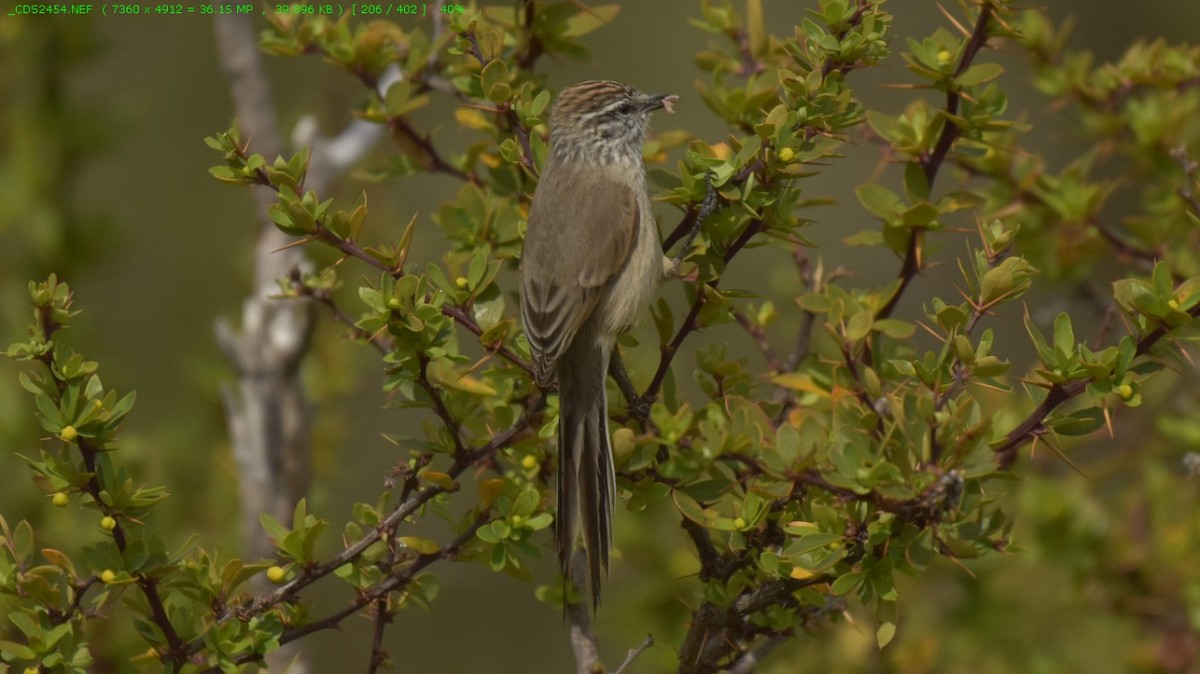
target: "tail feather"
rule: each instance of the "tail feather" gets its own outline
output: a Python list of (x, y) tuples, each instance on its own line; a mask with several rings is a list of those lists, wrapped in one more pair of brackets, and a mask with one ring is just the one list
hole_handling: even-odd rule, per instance
[(615, 494), (615, 480), (607, 424), (607, 407), (605, 383), (608, 361), (608, 350), (596, 342), (580, 344), (578, 339), (559, 366), (560, 407), (559, 428), (558, 516), (556, 523), (556, 547), (564, 575), (570, 576), (570, 563), (577, 535), (582, 530), (593, 605), (599, 605), (602, 571), (607, 572), (612, 536), (612, 523)]
[(600, 597), (601, 567), (607, 573), (611, 539), (611, 524), (613, 508), (611, 491), (608, 487), (612, 480), (611, 455), (606, 424), (604, 393), (601, 393), (599, 405), (590, 410), (585, 420), (585, 442), (579, 468), (580, 498), (580, 516), (589, 566), (589, 575), (593, 604), (598, 605)]

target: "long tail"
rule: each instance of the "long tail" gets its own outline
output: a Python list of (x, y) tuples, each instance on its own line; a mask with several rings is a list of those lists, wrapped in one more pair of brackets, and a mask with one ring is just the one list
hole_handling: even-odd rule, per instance
[(558, 511), (555, 541), (564, 577), (570, 577), (570, 562), (577, 533), (582, 530), (588, 566), (593, 605), (598, 605), (601, 591), (601, 567), (607, 573), (612, 534), (612, 524), (615, 493), (615, 476), (607, 425), (607, 408), (605, 381), (610, 352), (603, 342), (578, 338), (560, 361), (558, 372), (560, 397), (558, 445), (559, 453), (558, 489)]

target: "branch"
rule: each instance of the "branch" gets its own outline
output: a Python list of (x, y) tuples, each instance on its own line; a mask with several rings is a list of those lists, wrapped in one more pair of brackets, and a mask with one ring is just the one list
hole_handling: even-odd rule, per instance
[[(571, 647), (575, 657), (577, 674), (593, 674), (604, 669), (599, 661), (598, 646), (595, 636), (591, 629), (589, 611), (586, 602), (570, 602), (564, 592), (564, 617), (567, 623)], [(586, 557), (584, 551), (580, 549), (571, 557), (572, 578), (587, 578)]]
[[(520, 164), (530, 171), (534, 171), (533, 157), (528, 130), (521, 124), (519, 116), (507, 101), (490, 110), (496, 113), (503, 114), (509, 128), (520, 144), (522, 149)], [(526, 0), (525, 13), (526, 30), (531, 37), (527, 54), (517, 56), (516, 61), (520, 69), (529, 69), (541, 53), (541, 41), (532, 36), (532, 27), (536, 9), (534, 0)], [(476, 35), (473, 31), (460, 34), (471, 44), (471, 53), (484, 68), (496, 59), (488, 59), (483, 54)]]
[[(168, 650), (160, 656), (165, 660), (171, 662), (176, 672), (187, 662), (187, 645), (181, 638), (168, 617), (164, 603), (157, 589), (157, 583), (155, 579), (138, 571), (131, 573), (148, 604), (153, 622), (162, 632), (167, 642)], [(102, 490), (97, 474), (96, 457), (100, 449), (92, 446), (90, 442), (81, 437), (76, 440), (84, 462), (84, 473), (90, 475), (84, 488), (102, 512), (116, 520), (116, 525), (111, 532), (115, 545), (123, 558), (126, 553), (128, 545), (120, 515), (105, 505), (108, 501), (102, 497)], [(50, 372), (57, 385), (66, 384), (57, 376), (55, 368), (51, 367)], [(48, 353), (47, 366), (54, 357)]]
[[(181, 639), (170, 620), (161, 597), (158, 592), (156, 580), (140, 571), (130, 572), (147, 602), (153, 622), (162, 632), (168, 644), (168, 651), (162, 654), (163, 659), (172, 663), (176, 672), (187, 662), (187, 644)], [(78, 437), (75, 441), (83, 460), (84, 474), (89, 475), (83, 489), (91, 498), (101, 512), (116, 521), (111, 533), (116, 548), (124, 559), (128, 546), (121, 515), (107, 504), (111, 502), (100, 483), (96, 460), (98, 455), (105, 448), (95, 446), (88, 438)], [(60, 374), (61, 370), (55, 360), (55, 350), (48, 350), (39, 356), (38, 360), (45, 366), (60, 396), (66, 390), (68, 383)], [(46, 343), (52, 343), (54, 332), (62, 326), (54, 321), (53, 310), (50, 306), (41, 306), (34, 310), (39, 314), (37, 321), (43, 328), (43, 337)], [(82, 592), (78, 592), (74, 605), (78, 606)], [(95, 579), (90, 579), (81, 589), (85, 590)]]
[(782, 362), (770, 342), (764, 329), (755, 324), (746, 313), (735, 308), (731, 313), (736, 321), (756, 343), (762, 354), (771, 373), (778, 373), (782, 371)]
[(722, 559), (721, 555), (716, 549), (708, 532), (704, 527), (685, 516), (680, 523), (691, 539), (697, 551), (701, 567), (699, 577), (702, 581), (721, 576)]
[(652, 635), (648, 634), (645, 640), (638, 646), (629, 650), (625, 659), (619, 667), (615, 670), (614, 674), (623, 674), (626, 670), (639, 655), (648, 648), (654, 645), (654, 640)]
[[(921, 164), (927, 184), (931, 190), (948, 153), (962, 131), (950, 118), (957, 114), (961, 94), (952, 82), (947, 88), (947, 98), (942, 129), (932, 153), (922, 157)], [(914, 229), (910, 234), (908, 244), (899, 275), (900, 284), (889, 300), (877, 313), (876, 319), (888, 318), (895, 309), (907, 287), (920, 270), (923, 232)], [(967, 70), (977, 54), (987, 41), (987, 32), (993, 11), (991, 3), (985, 2), (954, 74), (955, 78)]]
[[(685, 319), (672, 339), (661, 351), (660, 363), (650, 384), (631, 409), (648, 409), (649, 402), (655, 398), (679, 348), (686, 337), (697, 329), (696, 320), (706, 300), (704, 292), (700, 289)], [(698, 220), (702, 219), (709, 208), (708, 199), (701, 205), (690, 204), (683, 218), (663, 240), (663, 251), (668, 250), (696, 228)], [(751, 221), (726, 252), (723, 258), (725, 266), (757, 234), (765, 229), (763, 222), (757, 219)], [(760, 155), (756, 160), (745, 167), (729, 180), (729, 184), (742, 185), (752, 176), (766, 168), (766, 161)], [(856, 10), (837, 37), (842, 38), (853, 28), (860, 24), (870, 3), (859, 0)], [(834, 73), (844, 73), (853, 68), (855, 64), (836, 62), (831, 58), (821, 63), (822, 78)], [(811, 139), (819, 133), (816, 128), (802, 124), (797, 126), (797, 130), (803, 128), (806, 139)], [(715, 290), (720, 282), (720, 276), (705, 283)], [(807, 337), (800, 339), (800, 346), (807, 351)], [(764, 143), (763, 154), (769, 151), (769, 144)], [(805, 332), (812, 326), (809, 320)]]
[[(369, 547), (384, 536), (388, 530), (406, 519), (435, 497), (452, 490), (438, 485), (429, 485), (403, 501), (378, 525), (367, 533), (359, 540), (325, 563), (304, 570), (299, 576), (270, 592), (256, 597), (246, 611), (230, 611), (217, 618), (217, 624), (236, 618), (246, 619), (263, 613), (279, 603), (292, 601), (298, 592), (357, 558)], [(458, 457), (446, 473), (451, 480), (455, 480), (466, 470), (489, 458), (497, 451), (505, 447), (528, 428), (533, 417), (540, 413), (545, 404), (545, 396), (541, 395), (533, 401), (514, 425), (498, 433), (486, 444)], [(193, 654), (202, 650), (206, 645), (203, 636), (190, 643), (187, 648), (187, 654)]]
[(294, 269), (288, 278), (291, 290), (298, 295), (310, 298), (326, 307), (333, 316), (335, 321), (342, 324), (350, 329), (355, 338), (370, 343), (376, 350), (385, 355), (395, 349), (394, 340), (388, 335), (384, 333), (371, 334), (356, 325), (355, 320), (337, 305), (330, 291), (325, 288), (313, 288), (303, 282), (299, 269)]
[[(385, 667), (389, 656), (383, 646), (383, 638), (385, 633), (386, 625), (392, 621), (393, 617), (387, 608), (388, 600), (386, 596), (376, 599), (374, 610), (372, 641), (371, 651), (366, 674), (376, 674), (380, 667)], [(391, 557), (389, 553), (389, 562)]]
[[(421, 571), (436, 561), (453, 558), (462, 546), (474, 539), (476, 532), (491, 520), (486, 512), (480, 514), (469, 528), (436, 553), (419, 555), (411, 564), (381, 583), (360, 594), (347, 606), (319, 620), (285, 631), (279, 639), (280, 644), (286, 644), (316, 632), (337, 627), (345, 618), (360, 611), (374, 602), (386, 598), (390, 592), (402, 590)], [(234, 663), (241, 664), (254, 661), (261, 656), (253, 653), (247, 653), (235, 658)], [(216, 674), (223, 671), (219, 665), (203, 670), (203, 674)]]
[[(995, 459), (1001, 469), (1008, 469), (1016, 460), (1016, 451), (1027, 442), (1047, 432), (1044, 422), (1051, 412), (1064, 403), (1082, 394), (1087, 388), (1089, 380), (1076, 380), (1065, 384), (1055, 384), (1050, 387), (1045, 398), (1018, 426), (1008, 433), (1002, 443), (993, 448)], [(1164, 325), (1160, 325), (1143, 336), (1137, 341), (1136, 356), (1145, 356), (1173, 329)], [(1200, 304), (1186, 312), (1194, 319), (1200, 316)]]
[(421, 154), (422, 167), (431, 172), (438, 172), (446, 174), (475, 185), (482, 185), (482, 181), (475, 173), (468, 173), (452, 165), (441, 156), (433, 145), (431, 139), (418, 133), (404, 116), (388, 116), (387, 125), (404, 152), (407, 143), (417, 148)]
[[(387, 265), (367, 252), (353, 241), (341, 238), (327, 228), (322, 221), (318, 221), (308, 240), (320, 241), (335, 248), (348, 257), (356, 258), (369, 266), (390, 276), (394, 279), (402, 278), (406, 273), (401, 269)], [(466, 312), (465, 307), (451, 306), (442, 306), (441, 312), (478, 337), (482, 336), (483, 330), (473, 318)], [(491, 346), (484, 345), (488, 350), (501, 356), (514, 365), (532, 376), (533, 372), (532, 366), (502, 344)], [(255, 182), (277, 192), (279, 188), (270, 182), (264, 171), (258, 170)]]
[[(660, 363), (650, 383), (639, 398), (639, 403), (646, 404), (655, 399), (668, 372), (672, 361), (684, 340), (699, 327), (697, 323), (698, 316), (706, 301), (707, 297), (702, 286), (699, 290), (686, 317), (669, 343), (661, 348)], [(726, 251), (722, 259), (726, 266), (739, 253), (753, 236), (762, 231), (764, 227), (762, 220), (750, 220), (739, 236)], [(717, 289), (721, 276), (708, 281), (704, 285), (713, 290)]]
[(1200, 217), (1200, 201), (1197, 197), (1193, 186), (1196, 180), (1197, 169), (1200, 169), (1200, 164), (1190, 159), (1186, 146), (1182, 146), (1172, 150), (1170, 154), (1180, 166), (1184, 174), (1185, 179), (1182, 187), (1178, 188), (1177, 193), (1185, 202), (1194, 216)]
[(728, 674), (750, 674), (755, 671), (765, 658), (780, 646), (787, 641), (788, 637), (781, 635), (771, 635), (755, 647), (747, 650), (727, 669)]
[[(830, 582), (830, 576), (823, 575), (803, 580), (781, 579), (769, 582), (751, 591), (744, 592), (728, 606), (718, 606), (706, 601), (699, 608), (680, 648), (679, 674), (715, 674), (720, 668), (719, 663), (734, 659), (735, 665), (743, 658), (753, 642), (761, 636), (782, 641), (791, 636), (789, 632), (777, 632), (751, 620), (753, 614), (773, 605), (781, 605), (796, 608), (797, 602), (792, 594), (808, 586)], [(830, 614), (826, 607), (810, 607), (802, 610), (805, 621)], [(765, 648), (758, 653), (765, 656)]]
[(431, 359), (423, 352), (417, 352), (419, 365), (417, 382), (426, 392), (432, 400), (432, 408), (452, 437), (455, 449), (454, 456), (459, 457), (466, 456), (470, 452), (465, 446), (460, 434), (461, 424), (455, 420), (446, 406), (440, 390), (429, 380), (427, 369)]

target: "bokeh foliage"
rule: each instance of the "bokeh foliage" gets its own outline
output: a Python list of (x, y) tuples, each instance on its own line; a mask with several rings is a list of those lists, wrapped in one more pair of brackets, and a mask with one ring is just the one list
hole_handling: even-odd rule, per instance
[[(884, 2), (823, 0), (790, 32), (771, 30), (758, 1), (701, 3), (692, 24), (714, 35), (711, 48), (696, 55), (701, 99), (729, 128), (722, 139), (700, 139), (681, 131), (657, 131), (644, 148), (652, 178), (680, 220), (664, 227), (669, 248), (694, 224), (710, 183), (722, 200), (685, 259), (682, 305), (663, 300), (652, 311), (659, 359), (610, 392), (619, 492), (632, 511), (669, 511), (691, 543), (645, 568), (643, 630), (675, 648), (644, 653), (645, 667), (685, 672), (750, 671), (775, 648), (798, 639), (825, 645), (802, 656), (834, 668), (951, 669), (971, 656), (972, 637), (906, 628), (901, 616), (939, 588), (919, 584), (934, 564), (979, 569), (973, 592), (1033, 590), (1005, 584), (1004, 569), (1045, 558), (1135, 636), (1113, 648), (1122, 665), (1144, 671), (1186, 671), (1200, 637), (1195, 445), (1200, 443), (1188, 380), (1190, 324), (1200, 310), (1195, 248), (1200, 205), (1195, 194), (1200, 68), (1194, 48), (1136, 44), (1119, 63), (1096, 65), (1042, 16), (998, 0), (963, 1), (947, 8), (947, 27), (897, 45)], [(416, 220), (395, 241), (378, 241), (365, 197), (348, 206), (304, 188), (309, 154), (261, 157), (235, 127), (207, 139), (223, 161), (211, 173), (220, 181), (274, 190), (271, 221), (304, 244), (334, 249), (346, 262), (280, 280), (280, 293), (324, 304), (354, 337), (380, 351), (388, 401), (427, 411), (427, 423), (395, 441), (401, 455), (387, 491), (339, 526), (345, 550), (323, 559), (316, 543), (332, 524), (299, 503), (291, 522), (262, 519), (277, 559), (237, 561), (202, 544), (169, 551), (146, 515), (165, 495), (122, 468), (117, 432), (134, 399), (106, 390), (91, 364), (59, 338), (75, 314), (69, 289), (55, 278), (29, 286), (36, 322), (8, 355), (32, 366), (22, 378), (48, 439), (26, 462), (52, 505), (96, 511), (100, 542), (73, 550), (39, 549), (30, 524), (3, 522), (0, 581), (16, 616), (0, 645), (0, 671), (88, 671), (95, 618), (122, 619), (149, 648), (134, 661), (181, 671), (234, 671), (286, 643), (364, 611), (382, 626), (394, 612), (437, 601), (437, 565), (475, 562), (525, 582), (553, 609), (579, 598), (530, 568), (543, 555), (553, 517), (555, 397), (533, 386), (512, 290), (501, 283), (519, 257), (525, 216), (545, 153), (550, 94), (538, 64), (546, 56), (581, 57), (581, 37), (611, 21), (619, 7), (533, 1), (516, 7), (469, 7), (432, 31), (384, 22), (335, 21), (303, 12), (275, 15), (260, 44), (281, 58), (316, 54), (365, 85), (360, 117), (387, 127), (396, 146), (393, 160), (373, 177), (390, 187), (417, 173), (448, 174), (462, 183), (434, 216), (446, 243), (443, 261), (422, 267), (408, 262)], [(804, 235), (826, 198), (805, 192), (806, 181), (846, 153), (850, 142), (878, 146), (887, 170), (862, 180), (856, 206), (880, 223), (849, 241), (894, 252), (896, 280), (875, 288), (824, 264)], [(1009, 117), (1003, 67), (990, 58), (993, 45), (1029, 54), (1039, 89), (1069, 112), (1093, 142), (1085, 154), (1056, 171), (1026, 141), (1038, 121)], [(722, 282), (742, 250), (767, 246), (803, 280), (804, 292), (784, 305)], [(869, 109), (853, 94), (856, 72), (890, 60), (907, 63), (905, 110), (896, 116)], [(458, 102), (457, 123), (476, 140), (451, 156), (411, 118), (436, 96)], [(1100, 321), (1097, 334), (1083, 334), (1079, 317), (1063, 311), (1044, 320), (1042, 286), (1085, 288)], [(342, 609), (313, 616), (305, 590), (332, 575), (350, 586)], [(760, 349), (761, 369), (704, 330), (736, 323)], [(864, 660), (829, 647), (845, 620), (880, 650)], [(994, 671), (1028, 671), (1055, 655), (1017, 647), (988, 665)], [(992, 600), (958, 624), (980, 632), (1003, 628), (1004, 605)], [(937, 260), (959, 273), (921, 299), (909, 287)], [(684, 602), (663, 582), (678, 554), (687, 556)], [(419, 535), (422, 518), (445, 518), (453, 532), (442, 541)], [(1022, 320), (1028, 344), (1006, 344), (996, 327)], [(1114, 214), (1111, 197), (1122, 190), (1136, 192), (1137, 212)], [(261, 572), (279, 587), (256, 597), (244, 585)], [(676, 358), (684, 342), (702, 342), (693, 364)], [(335, 290), (355, 285), (360, 305), (346, 308)], [(618, 549), (652, 536), (638, 530), (618, 534)], [(783, 316), (799, 317), (800, 334), (779, 334)], [(1013, 482), (1031, 447), (1040, 459)], [(1014, 508), (1031, 522), (1014, 536)], [(626, 335), (625, 349), (655, 351)], [(369, 658), (387, 660), (377, 642)]]

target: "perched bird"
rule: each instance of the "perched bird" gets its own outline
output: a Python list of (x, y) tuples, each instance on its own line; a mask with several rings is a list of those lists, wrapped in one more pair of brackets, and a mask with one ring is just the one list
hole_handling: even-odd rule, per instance
[(570, 577), (570, 562), (578, 533), (582, 531), (593, 603), (599, 603), (601, 566), (607, 571), (612, 535), (615, 476), (607, 424), (606, 375), (617, 335), (633, 323), (665, 275), (674, 268), (673, 261), (664, 257), (646, 188), (642, 146), (651, 113), (662, 108), (671, 113), (676, 96), (643, 94), (631, 86), (611, 81), (586, 81), (562, 90), (550, 114), (550, 152), (532, 201), (520, 267), (522, 317), (538, 386), (550, 387), (557, 378), (559, 395), (556, 549), (566, 577)]

